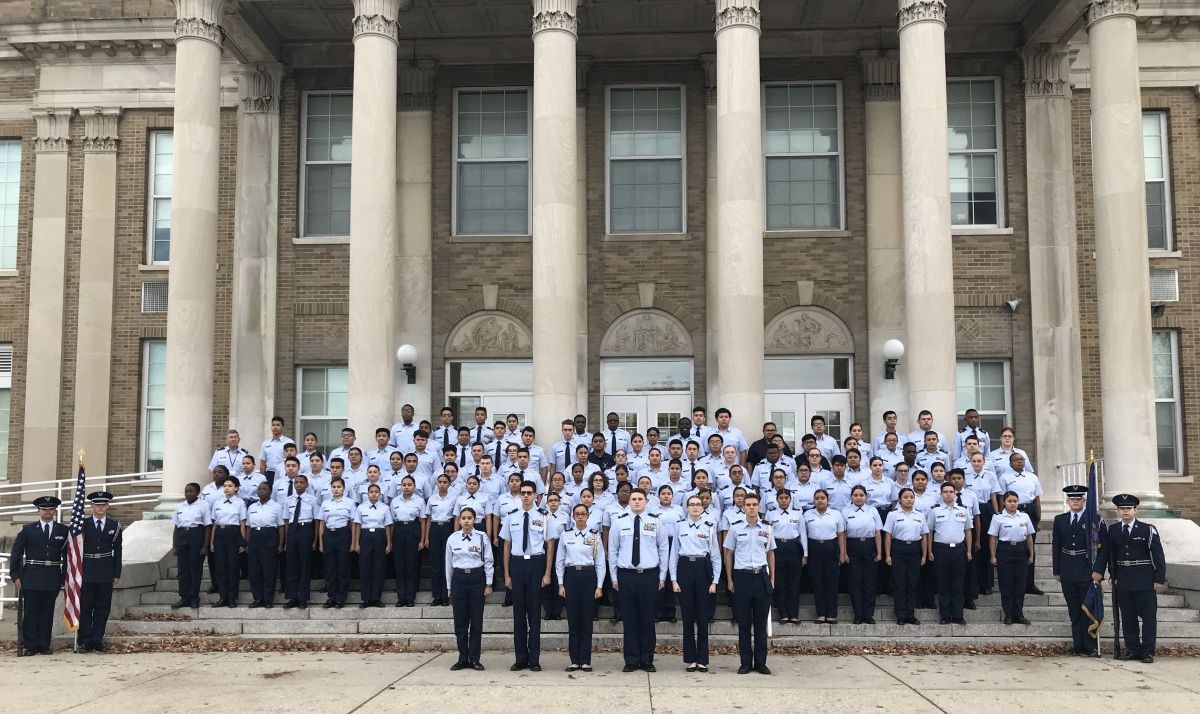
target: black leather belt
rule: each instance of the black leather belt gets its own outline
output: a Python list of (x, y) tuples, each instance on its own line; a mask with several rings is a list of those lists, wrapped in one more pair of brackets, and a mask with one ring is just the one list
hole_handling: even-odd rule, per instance
[(49, 567), (58, 566), (62, 566), (62, 561), (54, 561), (32, 560), (26, 560), (25, 563), (27, 565), (48, 566)]
[(765, 570), (765, 566), (759, 566), (761, 567), (749, 568), (740, 568), (734, 570), (738, 573), (749, 574), (759, 574)]
[(252, 527), (251, 530), (256, 531), (276, 531), (278, 527), (272, 526), (268, 526), (266, 527)]
[[(1117, 565), (1124, 567), (1143, 566), (1153, 566), (1153, 560), (1137, 560), (1129, 561), (1119, 560), (1116, 561)], [(34, 561), (26, 561), (30, 563)]]
[(113, 551), (103, 553), (87, 553), (83, 554), (83, 558), (96, 559), (101, 559), (106, 558), (113, 557), (114, 553)]
[(1085, 556), (1089, 554), (1089, 551), (1085, 549), (1079, 550), (1070, 550), (1065, 548), (1061, 549), (1061, 553), (1071, 556)]
[(815, 543), (818, 544), (828, 543), (832, 543), (836, 541), (836, 539), (814, 539), (810, 538), (808, 542), (811, 544)]

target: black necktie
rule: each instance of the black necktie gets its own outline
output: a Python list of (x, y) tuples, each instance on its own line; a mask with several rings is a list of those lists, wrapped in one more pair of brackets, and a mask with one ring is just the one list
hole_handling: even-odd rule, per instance
[(1127, 523), (1124, 527), (1124, 533), (1127, 539), (1131, 534), (1131, 525)]
[[(49, 523), (47, 523), (44, 528), (44, 532), (48, 540), (50, 538), (51, 532), (51, 527)], [(1128, 528), (1127, 531), (1128, 533)]]
[(1073, 514), (1071, 524), (1072, 528), (1076, 527), (1078, 524), (1078, 514)]
[(634, 532), (632, 542), (631, 564), (635, 568), (639, 566), (640, 562), (641, 522), (641, 515), (635, 515), (634, 524)]
[(530, 546), (530, 525), (529, 512), (525, 511), (523, 519), (522, 533), (523, 537), (522, 554), (527, 555), (529, 554)]
[(292, 523), (298, 523), (300, 518), (301, 508), (302, 504), (302, 500), (298, 494), (294, 497), (296, 497), (296, 503), (293, 515)]
[(615, 457), (615, 452), (617, 448), (616, 435), (615, 430), (611, 430), (611, 455)]
[(443, 427), (443, 449), (450, 447), (449, 438), (449, 431), (447, 427)]
[(465, 467), (466, 463), (466, 450), (462, 448), (460, 455), (460, 468)]
[(962, 506), (964, 505), (962, 501), (961, 494), (962, 493), (958, 493), (957, 495), (956, 493), (956, 499), (957, 505)]
[(493, 462), (497, 464), (501, 463), (500, 458), (501, 460), (501, 450), (502, 442), (497, 439), (495, 458)]
[(482, 443), (482, 439), (481, 432), (482, 428), (480, 425), (477, 429), (476, 438), (476, 442), (481, 443)]

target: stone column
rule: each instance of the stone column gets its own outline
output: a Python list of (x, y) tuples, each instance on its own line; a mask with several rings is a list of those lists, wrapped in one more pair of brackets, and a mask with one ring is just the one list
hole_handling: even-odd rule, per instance
[(902, 213), (900, 74), (899, 57), (896, 52), (871, 52), (860, 55), (863, 74), (866, 148), (866, 197), (868, 304), (869, 415), (861, 419), (871, 432), (878, 430), (884, 410), (896, 410), (900, 425), (909, 425), (913, 418), (908, 409), (908, 370), (902, 365), (891, 379), (886, 379), (883, 346), (890, 339), (906, 340), (904, 239)]
[(720, 404), (710, 404), (710, 412), (721, 406), (729, 408), (748, 439), (755, 439), (765, 415), (764, 398), (764, 296), (763, 289), (764, 169), (759, 44), (761, 31), (759, 0), (716, 0), (717, 87), (716, 116), (718, 150), (716, 185), (717, 244), (715, 274), (708, 277), (716, 289), (717, 367), (720, 371)]
[(1166, 509), (1158, 484), (1148, 271), (1148, 256), (1137, 44), (1136, 0), (1101, 0), (1090, 4), (1087, 15), (1092, 75), (1091, 106), (1096, 275), (1099, 328), (1101, 402), (1105, 467), (1104, 496), (1130, 492), (1141, 499), (1143, 510)]
[(169, 514), (181, 497), (185, 484), (203, 478), (206, 464), (202, 461), (213, 449), (213, 397), (215, 294), (212, 276), (218, 271), (216, 258), (220, 121), (220, 65), (224, 32), (220, 26), (225, 0), (177, 0), (174, 136), (173, 224), (169, 273), (170, 297), (168, 301), (166, 355), (164, 479), (158, 513)]
[(29, 310), (26, 367), (26, 388), (21, 480), (28, 482), (59, 478), (58, 470), (60, 407), (62, 377), (64, 296), (69, 163), (68, 158), (70, 123), (73, 108), (33, 110), (37, 127), (29, 286)]
[(348, 361), (349, 425), (365, 437), (381, 426), (389, 427), (394, 422), (396, 303), (397, 206), (396, 202), (397, 42), (399, 0), (354, 0), (353, 32), (354, 58), (351, 188), (351, 217)]
[(1063, 484), (1056, 466), (1079, 462), (1085, 458), (1083, 427), (1084, 421), (1077, 269), (1075, 191), (1072, 155), (1071, 97), (1068, 50), (1064, 47), (1036, 47), (1024, 51), (1025, 78), (1027, 205), (1030, 275), (1032, 336), (1037, 456), (1046, 493), (1057, 493)]
[(579, 204), (576, 192), (578, 164), (576, 76), (577, 15), (576, 0), (533, 0), (534, 94), (533, 100), (532, 209), (532, 338), (534, 391), (533, 422), (542, 438), (558, 432), (558, 423), (566, 416), (576, 414), (578, 393), (577, 375), (578, 347), (575, 340), (563, 341), (560, 336), (578, 334), (580, 267), (578, 257)]
[[(717, 59), (715, 54), (702, 54), (699, 59), (705, 74), (704, 102), (705, 108), (706, 180), (705, 188), (706, 202), (706, 225), (705, 246), (706, 268), (706, 317), (706, 403), (712, 405), (710, 412), (721, 405), (720, 370), (718, 350), (722, 331), (719, 321), (721, 315), (719, 311), (720, 297), (717, 276), (719, 272), (718, 205), (717, 174), (718, 166), (717, 75)], [(758, 420), (752, 419), (747, 423), (751, 424)]]
[(107, 454), (110, 396), (116, 213), (118, 126), (121, 108), (80, 108), (84, 124), (84, 167), (78, 303), (77, 356), (75, 370), (74, 436), (72, 454), (84, 451), (89, 469), (94, 473), (107, 473)]
[(437, 407), (431, 408), (432, 343), (433, 339), (432, 311), (425, 307), (432, 304), (432, 124), (433, 83), (438, 63), (432, 60), (403, 62), (399, 70), (399, 111), (397, 117), (397, 191), (400, 214), (405, 219), (400, 223), (396, 279), (398, 310), (394, 351), (400, 344), (412, 344), (418, 348), (417, 381), (410, 386), (400, 364), (393, 359), (393, 380), (397, 386), (393, 410), (397, 415), (405, 402), (412, 404), (418, 417), (435, 415)]
[(270, 420), (274, 413), (276, 312), (277, 303), (279, 112), (281, 67), (260, 65), (256, 68), (247, 68), (238, 77), (240, 99), (238, 118), (235, 220), (234, 224), (230, 385), (230, 426), (239, 429), (246, 448), (257, 457), (257, 446), (266, 437)]
[(941, 0), (899, 0), (899, 38), (900, 42), (902, 179), (906, 331), (905, 369), (909, 387), (909, 408), (914, 411), (929, 409), (943, 426), (956, 423), (956, 358), (954, 333), (954, 297), (952, 247), (950, 224), (948, 162), (948, 129), (945, 58), (945, 2)]

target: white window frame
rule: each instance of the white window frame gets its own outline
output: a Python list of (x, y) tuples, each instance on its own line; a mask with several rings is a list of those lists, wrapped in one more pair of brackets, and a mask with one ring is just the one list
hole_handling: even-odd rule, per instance
[[(1169, 117), (1166, 109), (1147, 109), (1142, 112), (1143, 119), (1148, 115), (1154, 115), (1159, 122), (1160, 134), (1160, 148), (1162, 156), (1163, 170), (1163, 179), (1145, 179), (1146, 184), (1155, 183), (1162, 183), (1164, 195), (1164, 234), (1166, 243), (1165, 247), (1148, 247), (1151, 252), (1160, 253), (1174, 251), (1176, 245), (1173, 222), (1172, 181), (1170, 154)], [(1146, 138), (1143, 132), (1143, 143)]]
[[(650, 88), (663, 89), (676, 88), (680, 89), (681, 151), (679, 157), (681, 164), (681, 226), (680, 230), (666, 233), (641, 231), (615, 234), (621, 236), (684, 235), (688, 234), (688, 165), (687, 158), (688, 150), (687, 113), (688, 95), (686, 83), (633, 83), (608, 85), (605, 89), (604, 123), (605, 173), (604, 195), (605, 199), (605, 235), (613, 235), (611, 224), (611, 168), (613, 160), (611, 153), (611, 94), (614, 89), (643, 89)], [(618, 160), (672, 160), (675, 156), (654, 156), (626, 157)]]
[[(173, 129), (165, 128), (149, 130), (147, 138), (146, 210), (146, 232), (145, 265), (169, 265), (169, 260), (155, 260), (155, 243), (156, 202), (165, 199), (169, 202), (172, 213), (171, 224), (169, 228), (171, 235), (167, 240), (169, 256), (173, 234), (173, 198), (171, 194), (164, 195), (155, 193), (154, 188), (156, 169), (156, 142), (163, 136), (171, 136), (173, 141)], [(172, 190), (174, 185), (174, 175), (173, 166), (174, 152), (172, 147)]]
[(997, 76), (947, 76), (947, 85), (957, 82), (982, 81), (992, 81), (996, 112), (996, 148), (992, 150), (949, 150), (948, 156), (959, 155), (977, 155), (994, 154), (996, 158), (996, 173), (997, 191), (996, 222), (988, 224), (952, 224), (952, 229), (1006, 228), (1006, 177), (1006, 168), (1004, 138), (1004, 115), (1003, 94), (1001, 90), (1001, 78)]
[[(455, 238), (481, 239), (494, 238), (511, 238), (515, 236), (530, 235), (532, 231), (532, 173), (533, 143), (533, 87), (515, 85), (513, 86), (467, 87), (454, 88), (452, 119), (451, 236)], [(457, 211), (458, 195), (458, 175), (460, 162), (473, 163), (517, 163), (516, 159), (459, 159), (458, 154), (459, 116), (459, 98), (461, 92), (501, 92), (503, 91), (525, 91), (527, 100), (527, 155), (525, 161), (527, 168), (527, 230), (526, 234), (492, 233), (463, 233), (459, 232)]]
[(150, 467), (148, 450), (149, 446), (149, 416), (151, 411), (165, 411), (165, 405), (159, 406), (148, 405), (150, 365), (151, 352), (154, 346), (161, 345), (165, 351), (166, 339), (146, 339), (141, 342), (141, 388), (139, 402), (139, 471), (149, 471)]
[(300, 170), (297, 220), (299, 225), (297, 241), (312, 243), (346, 243), (350, 237), (349, 230), (346, 235), (326, 234), (308, 235), (306, 223), (306, 193), (307, 169), (308, 165), (351, 165), (352, 161), (319, 161), (309, 162), (307, 158), (307, 111), (309, 98), (314, 95), (325, 96), (353, 96), (352, 90), (311, 90), (302, 92), (300, 116)]
[[(840, 80), (814, 80), (812, 81), (792, 81), (764, 82), (762, 88), (761, 104), (762, 110), (762, 129), (764, 140), (763, 189), (763, 222), (764, 230), (767, 234), (802, 233), (815, 233), (846, 230), (846, 175), (844, 106), (843, 85)], [(770, 158), (799, 157), (827, 157), (835, 155), (837, 159), (839, 195), (838, 199), (839, 207), (838, 225), (832, 227), (800, 229), (796, 228), (768, 229), (766, 192), (767, 184), (767, 163)], [(834, 86), (837, 98), (838, 145), (836, 155), (828, 153), (798, 154), (772, 154), (767, 152), (765, 143), (766, 127), (766, 92), (768, 87), (797, 86)]]
[[(348, 426), (349, 416), (309, 414), (303, 414), (303, 397), (304, 391), (303, 387), (304, 371), (309, 370), (317, 370), (344, 369), (348, 371), (348, 364), (314, 364), (296, 366), (296, 380), (295, 384), (296, 396), (295, 406), (297, 431), (302, 439), (302, 435), (312, 430), (305, 426), (305, 420), (336, 420), (340, 419)], [(340, 443), (331, 445), (318, 443), (318, 450), (323, 446), (329, 446), (335, 449)], [(329, 458), (328, 449), (324, 451), (326, 460)], [(301, 441), (297, 446), (303, 451), (303, 445)], [(328, 387), (325, 394), (328, 395)]]
[[(23, 157), (23, 148), (20, 138), (0, 137), (0, 149), (7, 153), (8, 145), (15, 145), (18, 153), (16, 187), (17, 195), (16, 202), (10, 205), (3, 201), (3, 196), (0, 196), (0, 210), (11, 207), (17, 217), (17, 221), (14, 225), (14, 232), (12, 246), (12, 258), (11, 263), (4, 261), (0, 250), (0, 273), (15, 274), (17, 267), (20, 234), (19, 233), (21, 194), (20, 196), (22, 175), (21, 164)], [(0, 190), (7, 190), (8, 180), (0, 180)]]
[[(1012, 382), (1012, 369), (1011, 360), (1002, 358), (980, 358), (976, 359), (956, 359), (956, 372), (958, 365), (967, 364), (975, 366), (976, 370), (978, 365), (984, 363), (998, 363), (1002, 365), (1004, 370), (1004, 390), (1005, 408), (1004, 412), (998, 412), (994, 410), (985, 410), (976, 405), (957, 405), (958, 384), (956, 379), (955, 389), (956, 395), (956, 410), (955, 431), (962, 422), (966, 409), (975, 409), (983, 417), (1004, 416), (1004, 425), (1015, 428), (1012, 421), (1013, 417)], [(976, 379), (973, 388), (978, 391), (978, 380)], [(999, 439), (998, 433), (992, 438)]]
[[(1175, 420), (1175, 451), (1176, 469), (1168, 471), (1158, 471), (1165, 476), (1181, 477), (1184, 472), (1184, 459), (1186, 452), (1184, 445), (1185, 433), (1182, 416), (1182, 402), (1180, 368), (1180, 354), (1179, 331), (1174, 329), (1155, 329), (1152, 333), (1167, 333), (1170, 337), (1172, 362), (1173, 398), (1169, 399), (1159, 398), (1156, 393), (1154, 401), (1157, 411), (1157, 404), (1164, 403), (1173, 403)], [(1155, 444), (1157, 457), (1157, 426), (1156, 424)]]
[(12, 343), (0, 343), (0, 354), (5, 354), (10, 368), (6, 371), (0, 371), (0, 393), (6, 393), (9, 398), (8, 413), (0, 421), (0, 445), (4, 448), (0, 449), (0, 482), (8, 479), (8, 465), (9, 447), (11, 435), (11, 391), (13, 347)]

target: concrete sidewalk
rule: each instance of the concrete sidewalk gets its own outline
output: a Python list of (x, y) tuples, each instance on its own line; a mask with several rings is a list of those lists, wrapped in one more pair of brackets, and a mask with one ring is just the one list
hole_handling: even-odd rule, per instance
[(1095, 712), (1097, 706), (1119, 710), (1194, 713), (1200, 709), (1200, 658), (1164, 658), (1152, 665), (1077, 658), (874, 656), (773, 657), (769, 662), (775, 675), (736, 675), (737, 657), (716, 656), (710, 675), (686, 674), (676, 657), (658, 657), (658, 673), (621, 674), (619, 654), (598, 654), (593, 674), (565, 674), (565, 654), (545, 653), (542, 673), (509, 673), (509, 658), (485, 654), (486, 672), (449, 672), (456, 656), (446, 653), (375, 655), (300, 653), (141, 654), (97, 656), (68, 655), (0, 659), (5, 711), (28, 713), (80, 711), (89, 714), (134, 712), (374, 712), (460, 710), (467, 701), (475, 711), (684, 712), (743, 709), (765, 711), (780, 707), (831, 712), (1012, 712), (1016, 711)]

